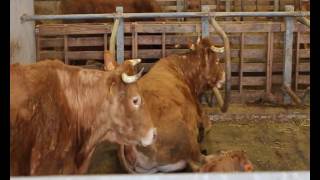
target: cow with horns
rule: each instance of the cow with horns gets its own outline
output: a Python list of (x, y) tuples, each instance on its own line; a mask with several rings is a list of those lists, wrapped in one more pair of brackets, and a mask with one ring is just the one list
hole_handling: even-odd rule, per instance
[(212, 45), (209, 39), (198, 39), (197, 43), (190, 46), (191, 51), (181, 55), (172, 55), (161, 59), (151, 68), (149, 72), (138, 81), (139, 86), (150, 111), (152, 120), (157, 129), (157, 141), (149, 147), (121, 145), (119, 151), (119, 158), (124, 167), (128, 172), (135, 173), (144, 173), (167, 172), (175, 171), (183, 169), (191, 162), (201, 162), (205, 157), (201, 154), (198, 141), (199, 137), (199, 128), (203, 127), (205, 128), (210, 127), (210, 122), (202, 114), (200, 106), (198, 101), (198, 97), (203, 91), (214, 88), (220, 88), (225, 80), (225, 72), (223, 67), (220, 63), (217, 54), (224, 51), (223, 47), (219, 48)]
[(127, 145), (138, 145), (147, 146), (153, 143), (156, 131), (152, 122), (147, 108), (136, 81), (141, 77), (142, 69), (138, 74), (133, 67), (139, 63), (140, 59), (126, 61), (116, 68), (109, 72), (82, 68), (66, 65), (59, 61), (43, 61), (30, 65), (14, 64), (10, 66), (10, 175), (38, 175), (61, 174), (79, 174), (86, 172), (92, 155), (97, 145), (101, 142), (106, 140)]

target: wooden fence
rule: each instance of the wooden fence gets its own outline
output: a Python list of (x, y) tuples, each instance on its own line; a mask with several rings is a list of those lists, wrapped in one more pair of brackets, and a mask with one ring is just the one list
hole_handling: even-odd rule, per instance
[[(258, 98), (266, 92), (270, 92), (278, 89), (282, 82), (283, 60), (283, 52), (285, 24), (282, 22), (240, 22), (220, 21), (219, 23), (228, 35), (231, 45), (232, 69), (232, 102), (253, 100)], [(91, 60), (103, 60), (103, 50), (108, 48), (112, 24), (45, 24), (36, 26), (37, 60), (58, 58), (70, 64), (78, 64), (82, 61)], [(125, 23), (125, 59), (134, 58), (143, 58), (143, 66), (148, 70), (157, 59), (172, 54), (178, 54), (188, 51), (187, 44), (194, 42), (201, 33), (201, 24), (196, 22), (137, 22), (133, 23)], [(292, 87), (298, 94), (309, 85), (310, 73), (310, 51), (309, 46), (310, 40), (309, 29), (296, 22), (294, 29), (294, 37)], [(215, 44), (222, 46), (222, 41), (210, 26), (210, 37)], [(175, 44), (180, 44), (181, 49), (175, 48)]]

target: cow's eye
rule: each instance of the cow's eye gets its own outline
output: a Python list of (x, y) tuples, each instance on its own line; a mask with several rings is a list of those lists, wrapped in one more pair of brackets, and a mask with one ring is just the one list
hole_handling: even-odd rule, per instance
[(132, 97), (131, 102), (133, 106), (133, 107), (138, 108), (141, 104), (141, 98), (138, 94), (137, 96)]

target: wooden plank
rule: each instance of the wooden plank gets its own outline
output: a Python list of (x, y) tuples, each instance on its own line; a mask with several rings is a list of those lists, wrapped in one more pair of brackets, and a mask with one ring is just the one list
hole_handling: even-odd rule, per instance
[[(70, 34), (98, 34), (111, 33), (112, 23), (98, 24), (88, 24), (82, 23), (84, 24), (42, 24), (37, 27), (40, 36), (50, 36)], [(138, 22), (136, 31), (139, 33), (160, 33), (164, 32), (169, 33), (198, 33), (197, 29), (201, 30), (199, 23), (181, 22), (177, 23), (169, 22), (165, 24), (154, 23), (146, 22)], [(227, 33), (255, 32), (284, 32), (285, 30), (284, 24), (281, 22), (231, 22), (218, 22)], [(305, 32), (309, 32), (309, 29), (303, 25), (296, 23), (294, 27), (294, 31)], [(131, 33), (131, 23), (125, 23), (125, 33)], [(211, 33), (215, 31), (210, 25), (209, 30)]]
[[(94, 59), (98, 59), (103, 60), (103, 51), (78, 51), (74, 52), (72, 51), (68, 51), (67, 55), (69, 60), (83, 60)], [(40, 54), (40, 58), (41, 60), (46, 59), (63, 59), (64, 57), (64, 53), (61, 51), (41, 51)]]
[(310, 76), (308, 75), (300, 75), (298, 79), (298, 84), (304, 84), (309, 85), (310, 83)]
[(39, 34), (41, 36), (50, 36), (63, 35), (67, 35), (74, 34), (72, 35), (83, 34), (98, 34), (111, 33), (112, 24), (111, 23), (101, 24), (94, 24), (92, 23), (88, 24), (84, 23), (82, 24), (43, 24), (38, 26)]

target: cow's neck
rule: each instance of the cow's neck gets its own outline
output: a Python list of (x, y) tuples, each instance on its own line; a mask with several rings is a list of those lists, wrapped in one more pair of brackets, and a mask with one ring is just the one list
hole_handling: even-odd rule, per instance
[[(108, 73), (109, 72), (95, 71), (84, 69), (80, 69), (76, 71), (63, 71), (58, 72), (58, 75), (61, 88), (60, 89), (64, 92), (60, 94), (64, 100), (61, 104), (67, 112), (64, 112), (70, 117), (66, 119), (70, 120), (70, 124), (75, 125), (76, 133), (77, 133), (76, 138), (78, 143), (81, 147), (81, 153), (86, 154), (90, 152), (95, 145), (95, 143), (101, 140), (106, 136), (105, 131), (106, 133), (109, 126), (111, 128), (110, 121), (105, 121), (105, 119), (108, 119), (109, 113), (103, 111), (108, 105), (106, 100), (108, 95), (106, 92), (107, 85)], [(84, 144), (83, 142), (88, 142)]]
[(204, 72), (205, 70), (202, 63), (200, 62), (202, 61), (196, 60), (201, 58), (200, 55), (191, 53), (193, 54), (180, 55), (176, 62), (176, 67), (181, 77), (187, 84), (195, 97), (202, 93), (206, 84), (205, 85), (204, 76)]

